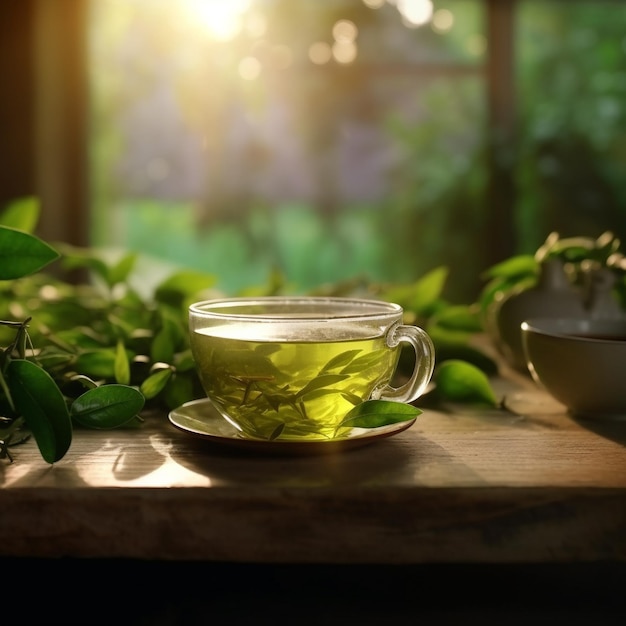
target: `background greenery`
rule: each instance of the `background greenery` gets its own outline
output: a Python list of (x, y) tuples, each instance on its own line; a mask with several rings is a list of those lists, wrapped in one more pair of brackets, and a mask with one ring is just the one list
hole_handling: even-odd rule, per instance
[[(170, 3), (127, 3), (124, 12), (115, 11), (110, 0), (93, 0), (93, 83), (93, 243), (136, 250), (154, 256), (155, 266), (164, 261), (215, 274), (217, 288), (230, 294), (269, 280), (278, 271), (294, 292), (359, 276), (392, 283), (410, 281), (441, 265), (452, 268), (445, 288), (451, 301), (470, 302), (478, 294), (490, 244), (486, 234), (489, 176), (486, 148), (492, 140), (486, 112), (484, 3), (480, 0), (435, 1), (434, 11), (450, 11), (455, 17), (453, 29), (438, 32), (429, 26), (406, 29), (391, 2), (374, 11), (359, 0), (340, 0), (314, 3), (277, 0), (260, 3), (268, 18), (265, 40), (290, 46), (294, 61), (287, 71), (270, 73), (267, 80), (243, 84), (237, 74), (237, 63), (259, 43), (250, 34), (224, 44), (197, 30), (181, 38), (182, 27), (163, 29), (175, 22)], [(626, 9), (621, 2), (553, 2), (522, 0), (516, 3), (515, 58), (517, 122), (515, 137), (499, 154), (515, 182), (513, 205), (494, 209), (514, 211), (517, 240), (512, 254), (533, 253), (554, 229), (564, 236), (597, 236), (607, 229), (626, 237), (626, 112), (623, 102), (626, 89)], [(308, 160), (305, 166), (319, 177), (313, 194), (296, 197), (259, 186), (286, 138), (275, 134), (253, 142), (229, 160), (241, 126), (264, 133), (265, 116), (278, 102), (292, 113), (291, 140), (297, 140)], [(380, 133), (380, 158), (392, 155), (378, 193), (356, 199), (341, 184), (337, 146), (349, 120)], [(307, 44), (327, 37), (334, 23), (344, 17), (359, 25), (359, 55), (353, 64), (312, 69), (306, 61)], [(140, 176), (155, 161), (170, 163), (169, 185)], [(177, 156), (176, 150), (192, 152), (196, 142), (204, 142), (203, 160)], [(196, 172), (200, 187), (183, 185)], [(228, 120), (233, 111), (244, 112), (236, 121)]]

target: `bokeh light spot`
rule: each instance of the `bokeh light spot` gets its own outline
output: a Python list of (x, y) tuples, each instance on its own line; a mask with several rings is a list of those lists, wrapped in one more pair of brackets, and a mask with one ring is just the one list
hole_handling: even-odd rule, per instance
[(357, 56), (357, 45), (353, 42), (348, 42), (336, 41), (332, 48), (332, 52), (333, 56), (338, 63), (345, 64), (353, 63)]
[(257, 58), (250, 56), (242, 58), (238, 65), (238, 74), (245, 80), (251, 81), (256, 79), (259, 75), (261, 71), (261, 63)]
[(321, 65), (328, 63), (332, 57), (332, 50), (330, 45), (326, 42), (314, 42), (309, 48), (309, 58), (314, 64)]
[(333, 25), (332, 33), (335, 41), (342, 43), (354, 42), (358, 34), (358, 30), (356, 24), (349, 20), (339, 20)]
[(442, 33), (449, 32), (452, 28), (454, 24), (454, 16), (452, 12), (446, 9), (441, 9), (434, 12), (432, 20), (432, 27), (435, 32)]

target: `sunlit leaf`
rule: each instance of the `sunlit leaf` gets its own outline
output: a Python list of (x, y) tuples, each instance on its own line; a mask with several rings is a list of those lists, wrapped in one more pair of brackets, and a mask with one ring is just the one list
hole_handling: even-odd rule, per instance
[(8, 381), (12, 397), (17, 410), (32, 433), (44, 460), (51, 464), (63, 458), (71, 445), (72, 437), (72, 426), (65, 400), (60, 390), (50, 375), (44, 370), (30, 361), (18, 359), (11, 361), (8, 367)]
[(83, 426), (96, 429), (110, 429), (122, 426), (133, 420), (142, 409), (145, 402), (144, 396), (136, 388), (124, 385), (114, 384), (107, 384), (87, 391), (73, 401), (70, 410), (71, 418)]
[(114, 377), (117, 383), (124, 385), (128, 385), (130, 381), (130, 366), (129, 359), (124, 346), (124, 341), (118, 340), (115, 354), (114, 369)]
[(170, 368), (166, 368), (155, 372), (150, 375), (141, 383), (140, 390), (146, 399), (151, 399), (157, 396), (165, 387), (173, 374), (173, 370)]
[(90, 378), (82, 374), (78, 374), (70, 378), (74, 382), (80, 383), (84, 388), (88, 389), (92, 389), (98, 387), (98, 384)]
[(423, 314), (429, 314), (435, 307), (442, 294), (449, 272), (448, 268), (443, 265), (432, 270), (421, 277), (416, 281), (409, 285), (399, 285), (388, 289), (381, 295), (385, 300), (399, 304), (407, 311), (411, 311)]
[(357, 405), (344, 417), (339, 427), (343, 427), (347, 426), (365, 428), (373, 428), (411, 420), (423, 412), (418, 408), (409, 404), (384, 400), (368, 400)]
[(40, 270), (59, 257), (59, 253), (49, 245), (33, 235), (5, 226), (0, 226), (0, 280), (11, 280), (32, 274)]
[(513, 290), (522, 290), (534, 286), (537, 281), (537, 274), (529, 274), (525, 275), (508, 277), (499, 277), (492, 280), (484, 287), (479, 299), (479, 305), (483, 314), (487, 311), (490, 305)]
[(164, 302), (174, 306), (179, 306), (183, 301), (187, 297), (212, 287), (217, 281), (214, 275), (188, 270), (175, 273), (159, 284), (155, 290), (154, 296), (156, 301), (160, 302)]
[(536, 274), (538, 270), (538, 265), (537, 261), (533, 255), (518, 255), (507, 259), (488, 268), (481, 276), (486, 279), (498, 277), (503, 278), (516, 278)]
[(439, 300), (442, 295), (445, 284), (449, 274), (449, 267), (441, 266), (432, 270), (423, 276), (415, 285), (415, 291), (409, 304), (409, 308), (414, 311), (421, 312), (428, 312), (435, 303)]
[(464, 345), (468, 343), (470, 339), (475, 333), (464, 330), (446, 328), (435, 324), (434, 326), (428, 325), (427, 330), (429, 335), (436, 347), (439, 345)]
[(40, 217), (40, 203), (38, 198), (33, 196), (26, 196), (28, 197), (19, 198), (9, 203), (0, 215), (0, 224), (9, 227), (32, 234), (34, 232)]
[(137, 258), (137, 253), (130, 253), (125, 255), (117, 262), (109, 266), (109, 269), (107, 277), (108, 283), (111, 287), (119, 283), (126, 281), (135, 265)]
[(451, 359), (440, 363), (433, 375), (433, 380), (440, 395), (451, 401), (475, 403), (485, 403), (494, 407), (498, 406), (498, 400), (492, 387), (488, 377), (481, 369), (470, 363), (462, 360)]
[(432, 321), (438, 326), (448, 329), (465, 331), (473, 333), (482, 331), (482, 324), (477, 306), (469, 305), (451, 305), (442, 309), (434, 316)]

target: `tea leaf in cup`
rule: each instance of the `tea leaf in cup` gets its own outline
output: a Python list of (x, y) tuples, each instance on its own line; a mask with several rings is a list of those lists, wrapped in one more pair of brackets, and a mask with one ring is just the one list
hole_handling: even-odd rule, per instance
[(341, 370), (341, 374), (355, 374), (365, 370), (373, 366), (378, 367), (382, 359), (385, 359), (385, 350), (377, 350), (354, 359)]
[(355, 356), (362, 351), (358, 349), (356, 350), (349, 350), (341, 353), (337, 355), (333, 358), (320, 370), (320, 375), (330, 370), (338, 368), (346, 365), (352, 361)]
[(295, 398), (303, 397), (313, 391), (333, 385), (348, 378), (348, 375), (344, 374), (326, 374), (324, 375), (320, 375), (309, 382), (299, 391), (295, 394)]

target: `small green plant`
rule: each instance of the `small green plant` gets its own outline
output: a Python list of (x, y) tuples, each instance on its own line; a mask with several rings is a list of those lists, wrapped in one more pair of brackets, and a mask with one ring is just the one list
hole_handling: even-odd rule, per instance
[[(0, 421), (0, 456), (11, 458), (9, 447), (32, 434), (45, 461), (53, 463), (63, 457), (71, 445), (74, 422), (96, 428), (115, 427), (134, 420), (144, 404), (143, 395), (137, 390), (123, 384), (101, 385), (85, 376), (77, 378), (85, 391), (72, 397), (64, 392), (40, 361), (41, 354), (33, 345), (29, 330), (32, 318), (28, 316), (21, 321), (0, 320), (0, 324), (13, 336), (0, 350), (0, 407), (2, 411)], [(58, 252), (35, 236), (10, 224), (27, 228), (37, 220), (38, 204), (31, 200), (23, 200), (12, 205), (3, 217), (4, 223), (0, 228), (0, 280), (12, 281), (37, 272), (58, 258)]]
[(487, 281), (479, 297), (479, 310), (484, 314), (497, 296), (518, 289), (535, 285), (539, 277), (540, 264), (550, 258), (555, 258), (561, 260), (573, 284), (583, 286), (593, 272), (604, 268), (616, 275), (614, 289), (617, 300), (626, 308), (626, 258), (621, 251), (621, 242), (612, 232), (606, 231), (596, 238), (579, 236), (562, 238), (555, 232), (550, 233), (541, 247), (533, 254), (524, 254), (511, 257), (489, 268), (482, 277)]

